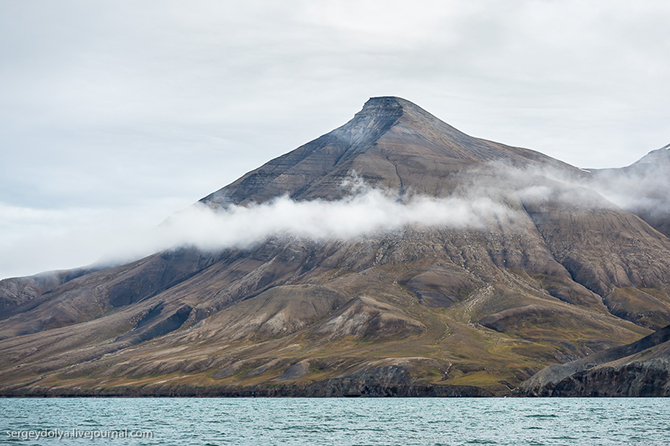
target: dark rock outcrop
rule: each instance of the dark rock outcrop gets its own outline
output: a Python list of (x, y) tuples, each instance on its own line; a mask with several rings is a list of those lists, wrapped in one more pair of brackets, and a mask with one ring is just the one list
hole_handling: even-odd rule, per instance
[(28, 396), (33, 397), (58, 397), (77, 396), (100, 397), (251, 397), (492, 397), (492, 393), (480, 388), (472, 386), (444, 385), (435, 385), (416, 383), (402, 366), (388, 366), (358, 372), (349, 376), (313, 382), (278, 384), (262, 384), (247, 386), (212, 386), (206, 387), (194, 385), (170, 386), (151, 385), (138, 387), (119, 387), (112, 389), (103, 389), (95, 391), (85, 391), (67, 388), (33, 388), (28, 391), (0, 391), (0, 397)]
[(521, 384), (515, 392), (518, 396), (555, 396), (559, 397), (578, 396), (614, 396), (629, 397), (670, 396), (670, 325), (634, 343), (609, 349), (566, 364), (549, 366)]

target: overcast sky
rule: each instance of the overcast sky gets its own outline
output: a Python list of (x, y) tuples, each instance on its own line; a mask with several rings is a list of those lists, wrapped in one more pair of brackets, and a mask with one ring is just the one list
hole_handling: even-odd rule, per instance
[(70, 1), (0, 0), (0, 278), (91, 263), (129, 232), (142, 231), (265, 162), (327, 132), (349, 120), (370, 96), (404, 96), (465, 133), (513, 145), (531, 148), (580, 167), (620, 167), (670, 142), (670, 33), (670, 2), (528, 0), (480, 1), (363, 1)]

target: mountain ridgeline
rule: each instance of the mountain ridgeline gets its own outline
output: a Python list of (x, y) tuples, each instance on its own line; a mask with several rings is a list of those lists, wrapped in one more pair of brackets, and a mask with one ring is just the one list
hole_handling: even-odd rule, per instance
[(499, 161), (518, 166), (536, 165), (576, 171), (579, 170), (535, 151), (512, 147), (468, 136), (436, 118), (411, 102), (393, 96), (370, 99), (353, 119), (341, 127), (285, 155), (278, 157), (227, 186), (202, 199), (201, 202), (212, 205), (261, 203), (286, 193), (295, 200), (340, 199), (345, 192), (340, 186), (354, 171), (373, 186), (402, 190), (410, 189), (416, 193), (432, 196), (449, 196), (458, 183), (457, 175), (488, 161)]
[[(635, 191), (638, 200), (618, 202), (611, 186), (641, 167), (587, 172), (537, 152), (467, 136), (409, 101), (393, 97), (371, 98), (350, 122), (264, 165), (201, 200), (199, 204), (223, 213), (232, 206), (262, 205), (284, 195), (297, 202), (313, 201), (336, 202), (356, 192), (344, 185), (356, 181), (407, 204), (416, 199), (458, 199), (475, 203), (484, 196), (500, 209), (475, 224), (461, 226), (416, 224), (349, 238), (315, 239), (277, 234), (249, 247), (202, 251), (188, 246), (163, 251), (124, 265), (78, 269), (0, 281), (0, 391), (1, 395), (238, 396), (467, 396), (505, 395), (546, 366), (589, 358), (634, 342), (670, 324), (670, 242), (661, 203), (667, 192), (652, 185)], [(663, 358), (669, 348), (661, 341), (654, 345), (654, 357)], [(529, 394), (548, 394), (538, 386), (527, 386)], [(622, 393), (636, 394), (632, 386)]]

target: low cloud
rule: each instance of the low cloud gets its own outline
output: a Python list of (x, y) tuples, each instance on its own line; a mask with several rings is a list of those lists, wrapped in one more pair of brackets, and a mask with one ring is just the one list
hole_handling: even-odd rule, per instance
[(346, 240), (396, 231), (408, 227), (462, 229), (489, 229), (502, 226), (509, 229), (516, 227), (523, 229), (529, 221), (523, 210), (523, 205), (558, 206), (562, 209), (593, 209), (612, 208), (612, 204), (587, 185), (585, 172), (576, 170), (534, 167), (518, 168), (501, 163), (492, 162), (483, 167), (470, 170), (461, 174), (460, 186), (448, 197), (431, 197), (414, 193), (410, 190), (403, 193), (397, 191), (375, 188), (363, 183), (355, 174), (341, 185), (350, 192), (345, 198), (334, 201), (320, 200), (296, 201), (284, 195), (266, 203), (245, 206), (228, 205), (224, 208), (217, 208), (198, 203), (172, 216), (158, 228), (140, 240), (134, 240), (111, 253), (105, 258), (120, 261), (129, 253), (134, 257), (178, 246), (194, 246), (203, 250), (219, 250), (229, 248), (249, 248), (271, 237), (289, 237), (315, 241)]
[[(72, 268), (94, 263), (109, 265), (131, 261), (153, 253), (179, 246), (193, 246), (202, 250), (247, 249), (272, 237), (300, 238), (314, 241), (345, 240), (397, 231), (410, 226), (422, 228), (487, 229), (498, 227), (525, 229), (529, 221), (522, 206), (545, 207), (567, 210), (612, 208), (616, 205), (629, 209), (635, 205), (667, 210), (666, 194), (653, 192), (667, 189), (667, 178), (661, 174), (646, 178), (632, 171), (622, 178), (620, 174), (597, 175), (574, 168), (544, 167), (515, 168), (499, 163), (489, 163), (483, 167), (464, 172), (455, 191), (448, 197), (429, 197), (407, 191), (403, 193), (375, 188), (365, 184), (355, 176), (342, 186), (349, 190), (349, 195), (337, 201), (319, 200), (297, 201), (283, 195), (267, 203), (215, 208), (199, 203), (174, 214), (161, 225), (138, 219), (139, 211), (120, 213), (116, 209), (94, 212), (85, 210), (55, 211), (37, 211), (0, 205), (0, 211), (8, 217), (0, 228), (0, 248), (4, 254), (0, 262), (0, 278), (35, 273), (46, 270)], [(11, 238), (20, 225), (35, 235), (29, 239)], [(160, 215), (155, 208), (152, 215)]]
[(203, 250), (217, 250), (229, 248), (248, 248), (272, 237), (287, 237), (305, 239), (314, 241), (345, 240), (398, 230), (408, 226), (424, 227), (469, 228), (483, 228), (491, 224), (510, 222), (515, 218), (515, 212), (508, 207), (487, 197), (469, 198), (433, 198), (419, 195), (403, 196), (379, 189), (360, 187), (352, 195), (337, 201), (316, 200), (306, 201), (295, 201), (286, 196), (279, 197), (267, 203), (245, 206), (231, 205), (224, 209), (214, 209), (199, 203), (172, 216), (147, 238), (140, 241), (134, 241), (107, 255), (106, 259), (121, 259), (130, 252), (136, 256), (176, 246), (194, 246)]
[(641, 212), (647, 215), (670, 215), (670, 154), (669, 149), (665, 148), (659, 151), (652, 152), (655, 156), (647, 162), (637, 163), (623, 169), (595, 171), (590, 185), (610, 201), (625, 209), (635, 212)]
[[(174, 214), (159, 226), (137, 217), (151, 210), (127, 209), (123, 211), (109, 209), (93, 211), (85, 209), (53, 210), (37, 210), (0, 204), (0, 210), (6, 217), (0, 224), (0, 249), (3, 253), (0, 263), (0, 278), (33, 274), (48, 270), (75, 268), (95, 263), (105, 265), (119, 264), (177, 246), (194, 246), (203, 250), (220, 250), (230, 248), (249, 248), (271, 237), (290, 237), (317, 241), (350, 239), (399, 230), (407, 226), (454, 228), (482, 228), (496, 224), (509, 225), (518, 215), (500, 197), (481, 187), (465, 195), (437, 198), (374, 188), (364, 184), (354, 176), (352, 180), (342, 185), (351, 193), (341, 200), (331, 201), (324, 200), (296, 201), (284, 195), (266, 203), (246, 206), (231, 205), (217, 209), (198, 203)], [(13, 237), (19, 227), (29, 236)]]

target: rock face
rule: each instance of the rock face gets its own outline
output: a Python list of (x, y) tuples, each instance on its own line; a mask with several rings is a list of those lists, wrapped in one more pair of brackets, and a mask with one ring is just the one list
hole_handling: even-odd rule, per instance
[(565, 364), (549, 366), (521, 384), (515, 393), (521, 396), (555, 396), (559, 397), (580, 396), (645, 397), (670, 396), (670, 325), (634, 343), (609, 349)]
[(105, 388), (92, 390), (35, 388), (4, 392), (3, 396), (21, 396), (42, 397), (65, 396), (126, 397), (492, 397), (492, 393), (475, 386), (449, 385), (439, 385), (416, 382), (403, 366), (381, 366), (353, 373), (348, 376), (310, 382), (298, 382), (278, 383), (288, 379), (276, 378), (274, 383), (266, 383), (243, 386), (225, 386), (215, 387), (196, 385), (176, 386), (153, 384), (139, 388), (135, 386), (120, 386), (113, 389)]
[(253, 171), (200, 201), (215, 209), (266, 202), (287, 193), (293, 200), (337, 200), (352, 192), (341, 185), (355, 177), (404, 201), (420, 196), (471, 199), (484, 196), (504, 211), (474, 225), (462, 227), (416, 225), (351, 239), (322, 241), (275, 236), (251, 248), (203, 252), (186, 247), (160, 252), (128, 264), (105, 269), (64, 272), (0, 281), (0, 394), (241, 395), (257, 392), (266, 395), (407, 395), (508, 394), (511, 388), (549, 364), (570, 361), (630, 342), (666, 325), (670, 314), (670, 240), (639, 217), (616, 206), (592, 190), (574, 185), (590, 181), (590, 174), (539, 153), (470, 137), (402, 98), (373, 98), (347, 124)]

